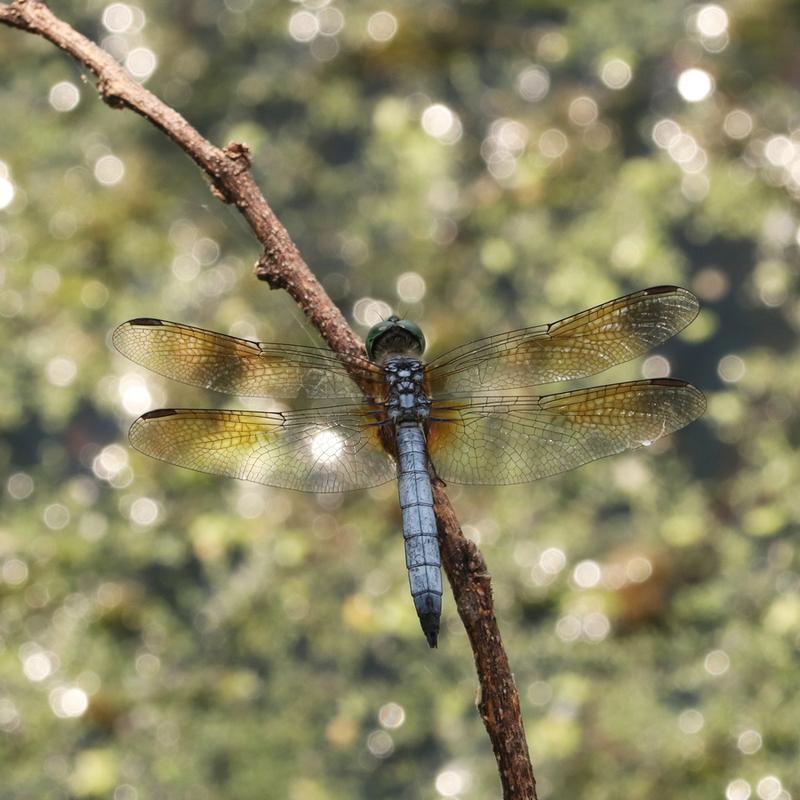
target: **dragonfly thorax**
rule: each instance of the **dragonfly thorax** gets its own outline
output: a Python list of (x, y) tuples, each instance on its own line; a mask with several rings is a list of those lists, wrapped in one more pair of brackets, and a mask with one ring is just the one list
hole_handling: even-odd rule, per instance
[(403, 422), (421, 422), (428, 419), (430, 411), (430, 400), (424, 388), (424, 367), (418, 359), (399, 357), (392, 357), (384, 364), (384, 374), (388, 389), (385, 404), (388, 418), (396, 424)]

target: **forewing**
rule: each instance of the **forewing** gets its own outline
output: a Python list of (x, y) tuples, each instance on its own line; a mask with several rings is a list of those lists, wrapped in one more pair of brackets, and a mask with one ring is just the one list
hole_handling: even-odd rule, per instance
[(318, 492), (337, 492), (376, 486), (396, 477), (395, 463), (380, 445), (377, 409), (361, 405), (295, 412), (270, 412), (180, 409), (164, 409), (150, 412), (137, 419), (129, 433), (131, 444), (146, 455), (186, 468), (294, 490)]
[(431, 411), (432, 422), (428, 439), (430, 457), (437, 472), (445, 481), (468, 484), (510, 484), (527, 482), (566, 471), (600, 458), (649, 444), (683, 427), (701, 415), (706, 407), (702, 392), (684, 382), (668, 378), (617, 384), (539, 397), (488, 397), (449, 402), (434, 402)]
[(382, 389), (380, 370), (366, 358), (339, 359), (331, 350), (293, 345), (258, 343), (172, 322), (141, 317), (124, 323), (113, 332), (113, 344), (123, 355), (155, 372), (183, 383), (241, 396), (292, 398), (304, 395), (310, 398), (357, 398), (363, 394), (350, 375), (355, 376), (366, 386), (375, 388), (373, 396), (378, 397)]
[(699, 308), (697, 299), (687, 290), (673, 286), (659, 286), (636, 292), (547, 325), (527, 328), (477, 340), (449, 352), (429, 363), (427, 371), (434, 397), (462, 392), (499, 391), (585, 377), (637, 357), (679, 332), (695, 318)]

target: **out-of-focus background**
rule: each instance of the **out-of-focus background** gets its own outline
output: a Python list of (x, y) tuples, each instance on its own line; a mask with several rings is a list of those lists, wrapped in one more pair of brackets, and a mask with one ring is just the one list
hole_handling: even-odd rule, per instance
[[(478, 540), (492, 571), (498, 615), (519, 689), (542, 798), (787, 800), (800, 796), (800, 578), (798, 556), (798, 231), (800, 187), (800, 16), (796, 2), (742, 0), (721, 3), (382, 3), (268, 2), (110, 3), (84, 0), (59, 4), (57, 13), (94, 39), (215, 142), (246, 141), (264, 192), (329, 292), (361, 334), (378, 315), (399, 309), (424, 327), (432, 353), (475, 337), (551, 320), (649, 284), (676, 283), (693, 289), (704, 303), (699, 320), (657, 353), (594, 381), (675, 375), (699, 385), (710, 400), (706, 417), (658, 445), (528, 486), (451, 489), (466, 534)], [(428, 651), (409, 599), (394, 484), (345, 496), (303, 495), (185, 471), (132, 453), (125, 432), (137, 414), (163, 404), (205, 407), (221, 400), (145, 372), (112, 351), (109, 331), (133, 316), (158, 316), (261, 340), (318, 343), (287, 296), (254, 281), (257, 245), (236, 212), (214, 200), (195, 165), (138, 116), (105, 107), (77, 65), (40, 38), (0, 28), (0, 431), (0, 798), (53, 798), (288, 798), (292, 800), (500, 797), (493, 754), (474, 707), (476, 683), (471, 654), (448, 591), (439, 651)]]

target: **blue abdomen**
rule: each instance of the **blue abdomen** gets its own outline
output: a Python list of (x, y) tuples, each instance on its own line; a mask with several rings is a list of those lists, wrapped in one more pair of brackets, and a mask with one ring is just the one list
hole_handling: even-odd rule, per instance
[(436, 647), (438, 638), (443, 590), (442, 586), (437, 528), (435, 519), (425, 437), (421, 425), (417, 422), (401, 422), (396, 429), (397, 452), (399, 461), (399, 473), (398, 480), (400, 504), (402, 513), (406, 558), (411, 592), (423, 631), (431, 647)]

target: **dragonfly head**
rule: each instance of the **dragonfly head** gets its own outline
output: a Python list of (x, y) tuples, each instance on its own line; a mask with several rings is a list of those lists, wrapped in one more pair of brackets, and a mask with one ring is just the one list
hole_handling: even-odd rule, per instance
[(369, 358), (374, 361), (381, 363), (391, 356), (403, 356), (418, 357), (422, 355), (426, 346), (425, 338), (420, 327), (413, 322), (401, 319), (394, 315), (372, 327), (367, 335), (365, 344)]

